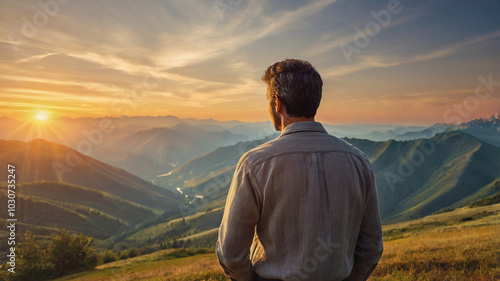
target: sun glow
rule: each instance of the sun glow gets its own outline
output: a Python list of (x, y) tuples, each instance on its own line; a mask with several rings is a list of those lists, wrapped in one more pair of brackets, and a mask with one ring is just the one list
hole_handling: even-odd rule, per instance
[(35, 119), (39, 121), (45, 121), (49, 119), (49, 116), (48, 112), (42, 111), (40, 111), (35, 114)]
[(61, 143), (65, 140), (68, 134), (67, 129), (63, 126), (61, 126), (60, 120), (57, 119), (57, 115), (52, 111), (51, 111), (41, 109), (37, 110), (33, 110), (30, 115), (25, 115), (25, 118), (20, 120), (24, 121), (14, 130), (6, 137), (9, 138), (12, 136), (22, 135), (26, 136), (21, 139), (24, 141), (29, 141), (35, 139), (44, 139), (48, 141), (56, 142)]

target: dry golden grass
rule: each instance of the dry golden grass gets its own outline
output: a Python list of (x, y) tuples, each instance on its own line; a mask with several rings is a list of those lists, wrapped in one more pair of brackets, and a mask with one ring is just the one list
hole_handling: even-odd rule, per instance
[(496, 225), (489, 226), (479, 226), (451, 230), (427, 232), (417, 236), (384, 242), (385, 249), (381, 261), (369, 280), (492, 280), (500, 280), (500, 226)]
[[(96, 270), (91, 271), (64, 277), (56, 280), (62, 281), (64, 280), (87, 281), (128, 281), (132, 280), (163, 281), (193, 281), (200, 280), (213, 281), (226, 280), (222, 270), (219, 265), (216, 257), (214, 253), (197, 254), (193, 256), (181, 257), (175, 257), (176, 252), (181, 252), (184, 250), (167, 250), (148, 255), (99, 266)], [(173, 258), (165, 257), (173, 253)]]

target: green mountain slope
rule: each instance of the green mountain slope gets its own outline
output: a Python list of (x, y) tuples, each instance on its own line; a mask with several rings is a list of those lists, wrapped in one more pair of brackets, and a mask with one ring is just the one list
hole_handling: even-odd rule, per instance
[[(0, 140), (0, 165), (6, 168), (8, 163), (16, 166), (16, 177), (23, 183), (44, 180), (48, 181), (69, 183), (91, 188), (109, 193), (121, 198), (149, 207), (162, 210), (167, 209), (169, 205), (175, 206), (179, 196), (169, 191), (149, 183), (125, 171), (106, 164), (82, 154), (68, 147), (38, 139), (25, 143), (18, 141), (10, 141)], [(0, 173), (0, 182), (6, 181), (7, 177), (6, 173)]]
[[(145, 218), (150, 218), (160, 215), (160, 211), (123, 199), (108, 193), (89, 188), (71, 184), (56, 182), (41, 181), (18, 185), (16, 189), (19, 198), (39, 203), (43, 202), (50, 205), (57, 206), (67, 206), (69, 211), (73, 211), (77, 209), (86, 210), (101, 214), (110, 221), (105, 224), (105, 228), (98, 231), (92, 231), (100, 237), (118, 234), (120, 230), (122, 230), (128, 226), (135, 225), (143, 222)], [(22, 222), (34, 224), (46, 223), (46, 219), (33, 219), (39, 212), (38, 208), (33, 208), (26, 204), (18, 204), (18, 210), (22, 210), (22, 217), (19, 218)], [(64, 228), (67, 225), (61, 222), (53, 227)], [(75, 231), (79, 228), (85, 228), (85, 225), (75, 225)], [(96, 222), (88, 221), (90, 225)], [(64, 216), (64, 214), (59, 214), (59, 217)]]
[(479, 189), (473, 194), (461, 199), (461, 200), (450, 207), (454, 208), (466, 206), (472, 203), (481, 199), (489, 197), (495, 194), (500, 194), (500, 179), (498, 179)]
[[(105, 239), (111, 235), (115, 235), (126, 228), (127, 224), (115, 217), (103, 212), (84, 205), (66, 203), (59, 201), (47, 200), (43, 198), (19, 195), (16, 200), (17, 205), (16, 216), (18, 220), (16, 224), (18, 233), (23, 234), (27, 229), (39, 235), (43, 235), (48, 236), (59, 229), (68, 229), (72, 231), (89, 235), (99, 239)], [(0, 192), (0, 200), (6, 200), (6, 192)], [(5, 214), (0, 217), (3, 221), (8, 218)]]
[[(346, 140), (366, 152), (371, 159), (376, 173), (377, 186), (379, 190), (380, 206), (382, 218), (387, 222), (402, 221), (425, 216), (446, 207), (452, 206), (469, 196), (477, 193), (476, 200), (481, 197), (478, 191), (495, 180), (500, 178), (500, 149), (492, 146), (462, 132), (451, 132), (437, 135), (433, 138), (410, 141), (392, 141), (384, 142), (388, 145), (382, 150), (371, 150), (364, 148), (375, 145), (364, 140), (359, 141), (354, 139)], [(484, 197), (492, 193), (485, 192)]]
[[(387, 223), (407, 220), (425, 216), (447, 207), (467, 205), (467, 202), (483, 198), (495, 193), (495, 189), (489, 185), (500, 179), (500, 149), (490, 145), (462, 132), (449, 132), (434, 136), (430, 139), (423, 139), (407, 141), (397, 141), (393, 140), (381, 142), (359, 139), (345, 139), (366, 153), (372, 162), (375, 171), (380, 201), (381, 217)], [(241, 143), (237, 146), (222, 147), (195, 159), (176, 169), (161, 179), (160, 184), (173, 190), (177, 188), (189, 196), (191, 205), (201, 209), (222, 207), (225, 201), (224, 197), (228, 190), (236, 162), (243, 153), (265, 141), (255, 142)]]
[[(18, 141), (10, 141), (0, 140), (0, 166), (6, 169), (8, 164), (15, 166), (16, 186), (16, 215), (20, 233), (29, 228), (36, 234), (47, 235), (62, 228), (103, 239), (107, 238), (156, 220), (160, 217), (178, 217), (180, 197), (169, 190), (153, 185), (123, 170), (108, 165), (79, 153), (67, 147), (42, 140), (36, 140), (26, 143)], [(1, 200), (5, 203), (7, 174), (3, 171), (0, 175), (0, 183), (3, 187), (0, 193)], [(5, 220), (7, 215), (5, 211), (0, 216), (0, 220)]]
[[(272, 139), (274, 137), (267, 137), (265, 139), (239, 143), (224, 147), (220, 147), (204, 155), (195, 158), (165, 175), (159, 176), (156, 181), (160, 185), (172, 190), (180, 190), (184, 195), (188, 205), (192, 207), (191, 213), (195, 212), (201, 207), (205, 207), (209, 204), (211, 208), (216, 208), (224, 206), (225, 200), (221, 200), (227, 195), (234, 171), (239, 158), (246, 152)], [(210, 203), (219, 202), (215, 205)]]
[[(178, 240), (185, 240), (190, 239), (193, 241), (208, 235), (212, 235), (215, 228), (218, 228), (222, 219), (223, 212), (223, 208), (219, 208), (217, 209), (200, 212), (181, 218), (172, 220), (168, 220), (162, 223), (156, 224), (140, 230), (129, 236), (124, 240), (130, 244), (140, 244), (149, 241), (160, 244), (168, 241), (172, 242), (174, 238)], [(208, 245), (203, 245), (204, 247)]]

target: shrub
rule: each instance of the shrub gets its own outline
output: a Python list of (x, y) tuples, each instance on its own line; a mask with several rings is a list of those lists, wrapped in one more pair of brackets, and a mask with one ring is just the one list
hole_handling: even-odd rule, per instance
[(15, 281), (19, 280), (28, 281), (39, 281), (51, 279), (73, 273), (84, 271), (93, 268), (98, 264), (99, 260), (97, 252), (92, 246), (92, 238), (84, 236), (83, 234), (77, 235), (71, 235), (68, 231), (64, 230), (57, 234), (53, 234), (48, 242), (37, 241), (35, 236), (29, 231), (25, 231), (24, 240), (18, 245), (19, 253), (16, 260), (16, 267), (20, 269), (14, 274), (3, 276), (5, 280)]
[(106, 250), (102, 255), (102, 262), (104, 263), (108, 263), (113, 262), (117, 260), (116, 254), (111, 250)]
[(52, 243), (52, 257), (54, 265), (54, 271), (57, 276), (61, 276), (94, 268), (99, 262), (97, 251), (91, 246), (93, 238), (84, 236), (83, 234), (77, 235), (79, 236), (71, 235), (68, 231), (64, 230), (58, 234), (51, 237)]

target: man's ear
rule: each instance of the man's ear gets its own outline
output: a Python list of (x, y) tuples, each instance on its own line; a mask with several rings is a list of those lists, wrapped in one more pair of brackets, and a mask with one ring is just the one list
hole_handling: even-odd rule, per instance
[(280, 111), (283, 107), (283, 105), (279, 97), (280, 96), (275, 95), (275, 110), (276, 112), (280, 112)]

